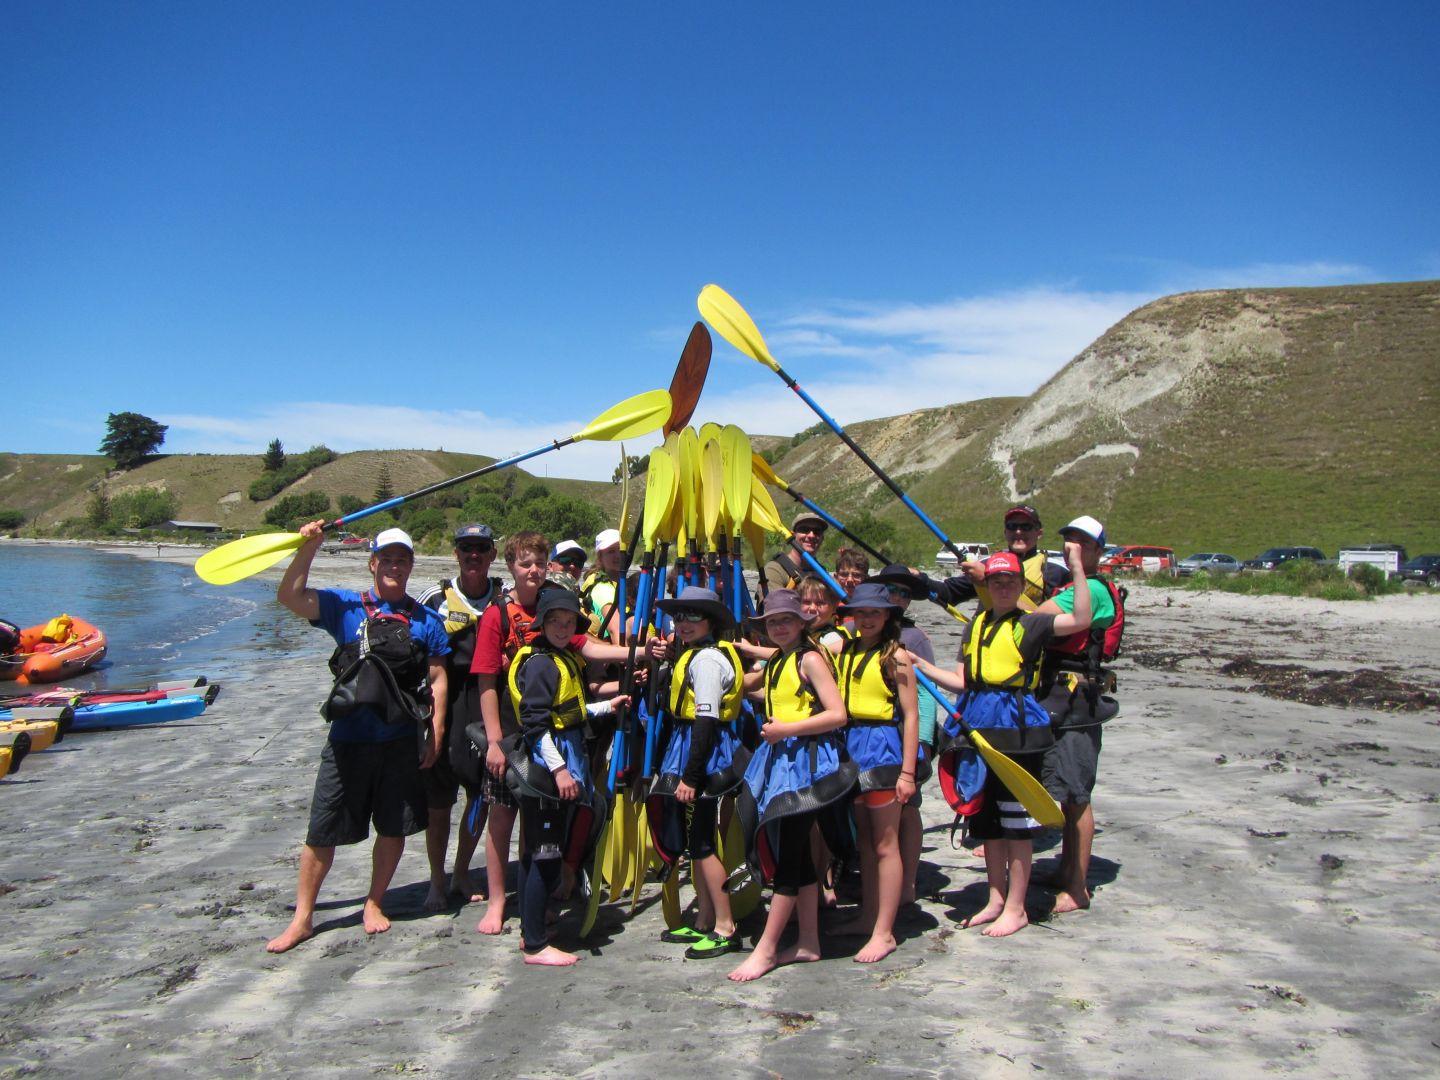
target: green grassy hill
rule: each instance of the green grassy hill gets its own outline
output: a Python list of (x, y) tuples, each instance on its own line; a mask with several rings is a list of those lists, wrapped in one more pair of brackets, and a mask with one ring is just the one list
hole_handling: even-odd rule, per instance
[[(1222, 550), (1247, 558), (1274, 544), (1315, 544), (1332, 557), (1341, 545), (1381, 541), (1404, 543), (1413, 554), (1440, 548), (1440, 286), (1434, 281), (1354, 287), (1215, 291), (1165, 297), (1125, 317), (1029, 398), (988, 399), (854, 425), (849, 430), (956, 540), (998, 540), (1000, 514), (1014, 500), (1034, 502), (1051, 529), (1082, 512), (1100, 517), (1115, 542), (1165, 544), (1181, 551)], [(790, 448), (775, 463), (781, 475), (833, 510), (874, 512), (900, 530), (899, 546), (912, 556), (932, 554), (939, 547), (827, 431)]]

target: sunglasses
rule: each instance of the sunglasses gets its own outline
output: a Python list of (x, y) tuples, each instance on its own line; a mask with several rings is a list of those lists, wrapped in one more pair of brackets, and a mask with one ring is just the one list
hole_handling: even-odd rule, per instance
[(698, 623), (708, 621), (708, 616), (699, 612), (687, 611), (681, 611), (673, 614), (672, 620), (677, 623)]
[(807, 534), (818, 535), (825, 533), (825, 526), (802, 525), (795, 528), (793, 531), (795, 535)]
[(494, 551), (494, 544), (487, 542), (472, 542), (458, 544), (455, 549), (463, 553), (477, 553), (484, 554)]
[(1037, 530), (1039, 527), (1031, 523), (1022, 523), (1018, 522), (1014, 523), (1008, 522), (1003, 526), (1006, 531), (1017, 532), (1032, 532)]

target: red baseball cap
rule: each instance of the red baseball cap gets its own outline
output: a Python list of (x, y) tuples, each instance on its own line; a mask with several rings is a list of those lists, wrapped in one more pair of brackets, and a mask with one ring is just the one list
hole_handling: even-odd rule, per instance
[(1023, 573), (1019, 559), (1012, 552), (1000, 552), (990, 556), (984, 563), (987, 577), (1006, 574), (1019, 576)]

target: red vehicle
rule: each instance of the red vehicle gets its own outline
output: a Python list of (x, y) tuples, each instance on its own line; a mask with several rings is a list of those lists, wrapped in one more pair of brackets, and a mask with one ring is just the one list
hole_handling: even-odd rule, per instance
[(1177, 561), (1174, 550), (1167, 547), (1136, 545), (1124, 545), (1103, 557), (1100, 564), (1101, 569), (1114, 573), (1125, 572), (1167, 572), (1174, 573)]

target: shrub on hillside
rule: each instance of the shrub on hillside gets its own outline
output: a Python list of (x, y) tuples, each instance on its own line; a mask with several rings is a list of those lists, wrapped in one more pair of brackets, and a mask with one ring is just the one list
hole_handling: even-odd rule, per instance
[(142, 488), (115, 495), (108, 500), (108, 524), (122, 528), (146, 528), (154, 526), (174, 517), (178, 511), (178, 501), (174, 493), (148, 488)]
[(248, 495), (251, 501), (259, 502), (271, 498), (315, 468), (334, 460), (338, 456), (325, 445), (318, 445), (300, 454), (287, 456), (282, 466), (272, 471), (266, 471), (249, 486)]
[(266, 523), (287, 530), (293, 530), (305, 523), (327, 515), (330, 510), (330, 497), (322, 492), (309, 492), (301, 494), (285, 496), (268, 509), (264, 517)]
[(22, 511), (9, 509), (0, 509), (0, 529), (13, 529), (18, 528), (23, 525), (26, 519), (26, 515)]

